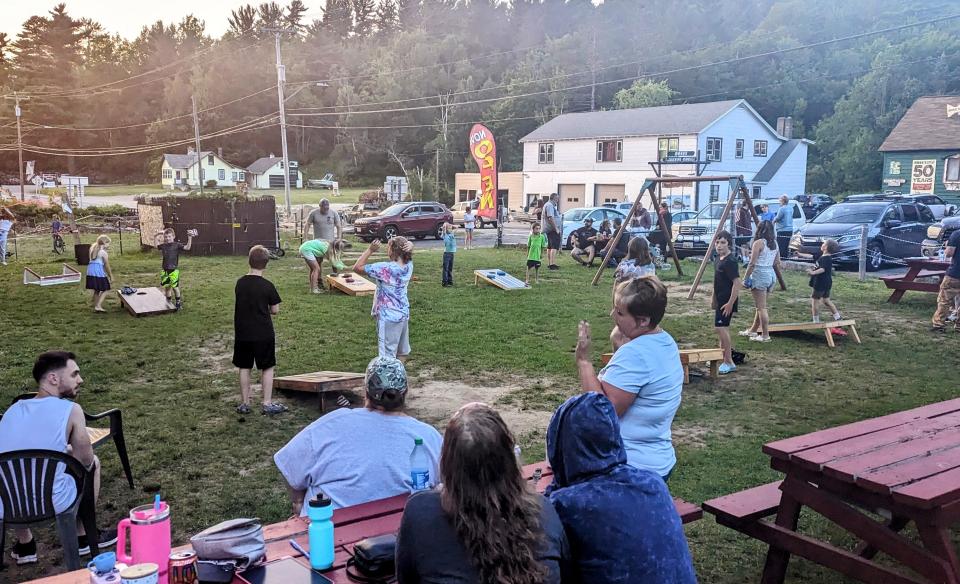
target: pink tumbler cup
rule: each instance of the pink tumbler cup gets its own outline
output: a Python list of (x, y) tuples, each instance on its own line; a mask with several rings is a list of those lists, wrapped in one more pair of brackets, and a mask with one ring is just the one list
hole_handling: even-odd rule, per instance
[(153, 563), (159, 566), (159, 584), (168, 584), (168, 564), (171, 548), (170, 510), (166, 503), (161, 503), (159, 511), (155, 510), (154, 505), (139, 506), (131, 510), (129, 518), (121, 520), (118, 525), (117, 560), (128, 565), (147, 563)]

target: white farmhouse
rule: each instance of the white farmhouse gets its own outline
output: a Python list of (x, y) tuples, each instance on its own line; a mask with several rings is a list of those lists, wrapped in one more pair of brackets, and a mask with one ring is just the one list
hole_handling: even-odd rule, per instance
[[(656, 177), (652, 163), (668, 160), (668, 153), (694, 152), (697, 159), (707, 162), (702, 176), (742, 175), (755, 198), (804, 194), (809, 140), (792, 139), (792, 119), (780, 117), (776, 131), (744, 100), (725, 101), (633, 109), (564, 114), (553, 119), (520, 140), (523, 146), (524, 205), (553, 193), (559, 193), (562, 209), (634, 200), (645, 179)], [(675, 207), (697, 210), (709, 202), (725, 198), (728, 193), (727, 183), (690, 183), (662, 191)], [(662, 164), (662, 176), (694, 176), (697, 168), (692, 164)]]
[[(257, 189), (284, 188), (283, 167), (283, 159), (270, 154), (270, 156), (260, 158), (247, 167), (247, 173), (250, 178), (251, 187)], [(299, 170), (297, 161), (290, 160), (290, 188), (303, 188), (303, 173)]]
[(187, 154), (164, 154), (161, 169), (161, 184), (166, 187), (172, 188), (176, 186), (199, 187), (200, 181), (206, 186), (207, 181), (215, 179), (217, 187), (234, 186), (239, 182), (245, 182), (245, 170), (223, 159), (222, 148), (215, 153), (210, 151), (203, 151), (198, 159), (193, 148), (188, 148)]

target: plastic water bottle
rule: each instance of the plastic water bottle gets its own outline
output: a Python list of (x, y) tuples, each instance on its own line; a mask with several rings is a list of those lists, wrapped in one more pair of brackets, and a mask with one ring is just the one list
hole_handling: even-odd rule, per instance
[(945, 248), (941, 247), (938, 251), (938, 260), (942, 262), (945, 261)]
[(332, 522), (333, 510), (331, 499), (321, 491), (316, 497), (308, 502), (307, 514), (310, 521), (308, 529), (309, 553), (311, 568), (318, 570), (329, 569), (334, 563), (334, 526)]
[(419, 437), (415, 439), (415, 445), (410, 457), (410, 467), (412, 491), (418, 491), (425, 490), (430, 488), (430, 460), (426, 448), (423, 443), (423, 439)]

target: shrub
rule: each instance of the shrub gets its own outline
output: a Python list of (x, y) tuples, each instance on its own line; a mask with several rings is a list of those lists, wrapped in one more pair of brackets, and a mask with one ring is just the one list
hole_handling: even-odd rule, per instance
[(208, 188), (213, 188), (217, 187), (217, 180), (213, 179), (208, 179), (210, 180), (205, 181), (204, 186)]

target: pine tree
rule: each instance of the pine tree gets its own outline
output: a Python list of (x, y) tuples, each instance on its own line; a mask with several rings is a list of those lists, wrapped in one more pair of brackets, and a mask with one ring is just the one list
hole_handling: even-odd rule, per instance
[(382, 0), (377, 8), (375, 19), (375, 24), (378, 36), (390, 36), (396, 33), (399, 29), (399, 9), (397, 4), (397, 0)]
[(235, 10), (231, 11), (231, 15), (228, 19), (228, 26), (229, 24), (228, 35), (235, 37), (239, 37), (256, 34), (257, 28), (257, 10), (251, 4), (246, 4)]
[(353, 31), (356, 36), (362, 39), (368, 37), (373, 32), (375, 12), (376, 8), (375, 4), (375, 0), (350, 0), (353, 13)]
[(349, 36), (353, 26), (353, 19), (352, 8), (350, 0), (327, 0), (324, 11), (323, 24), (329, 33), (334, 35), (340, 39), (345, 39)]
[(308, 9), (304, 4), (302, 0), (292, 0), (287, 8), (287, 12), (284, 19), (287, 27), (292, 29), (299, 33), (303, 31), (305, 27), (302, 21), (304, 15)]

